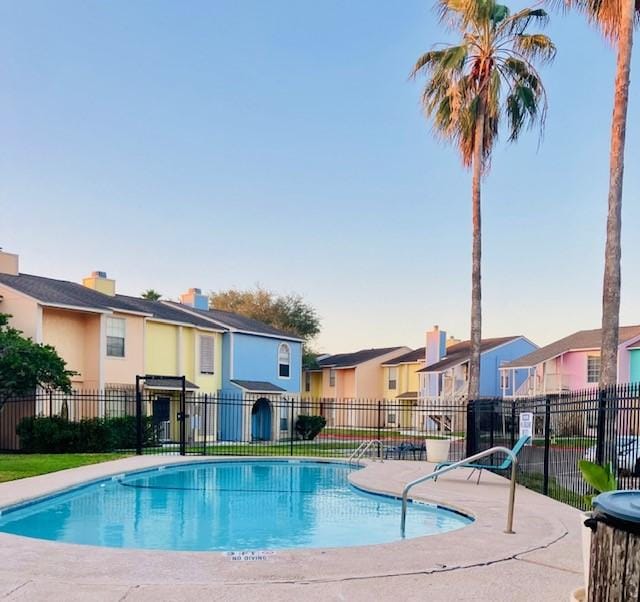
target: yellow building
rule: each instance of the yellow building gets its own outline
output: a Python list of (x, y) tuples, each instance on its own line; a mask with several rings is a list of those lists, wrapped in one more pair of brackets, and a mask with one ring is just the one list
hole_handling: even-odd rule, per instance
[(420, 381), (420, 376), (418, 371), (425, 367), (426, 363), (424, 346), (382, 364), (384, 388), (384, 398), (386, 402), (386, 412), (387, 426), (398, 426), (402, 428), (415, 428), (414, 422), (416, 418), (413, 411), (417, 404)]

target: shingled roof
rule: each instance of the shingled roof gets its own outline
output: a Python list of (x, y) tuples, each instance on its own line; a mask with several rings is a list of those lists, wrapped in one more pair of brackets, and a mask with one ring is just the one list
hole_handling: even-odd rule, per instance
[[(572, 350), (600, 349), (602, 333), (600, 328), (599, 329), (587, 330), (579, 331), (534, 351), (511, 362), (501, 367), (506, 368), (516, 368), (533, 367), (545, 361), (552, 359)], [(619, 328), (619, 343), (621, 344), (634, 338), (640, 336), (640, 325), (626, 326)]]
[(387, 361), (382, 366), (392, 366), (399, 365), (405, 363), (412, 363), (421, 361), (425, 362), (425, 347), (422, 347)]
[(139, 309), (139, 311), (148, 313), (158, 320), (162, 320), (183, 323), (206, 329), (224, 331), (229, 330), (223, 326), (214, 324), (208, 320), (179, 310), (163, 302), (117, 294), (115, 298), (121, 300)]
[(46, 305), (65, 306), (88, 310), (100, 310), (104, 311), (115, 310), (138, 313), (151, 313), (136, 306), (125, 298), (106, 295), (77, 283), (73, 282), (26, 274), (20, 274), (16, 275), (0, 273), (0, 283), (10, 287), (31, 297)]
[(360, 350), (356, 352), (331, 355), (317, 361), (320, 368), (344, 368), (353, 366), (387, 354), (403, 347), (389, 347), (387, 348), (376, 348)]
[[(438, 362), (425, 367), (417, 372), (440, 372), (463, 363), (470, 360), (470, 341), (467, 340), (450, 346), (446, 350), (446, 356)], [(481, 340), (481, 354), (508, 342), (521, 338), (521, 335), (486, 339)]]
[(272, 327), (260, 321), (230, 312), (215, 309), (203, 310), (197, 309), (180, 303), (169, 301), (162, 301), (167, 305), (187, 313), (196, 314), (223, 326), (228, 329), (290, 339), (298, 341), (303, 341), (300, 337), (294, 334), (278, 329)]

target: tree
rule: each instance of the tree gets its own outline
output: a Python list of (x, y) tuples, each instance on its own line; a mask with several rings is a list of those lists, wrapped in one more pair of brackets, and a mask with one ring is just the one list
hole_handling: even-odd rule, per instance
[(608, 204), (602, 300), (602, 330), (600, 386), (604, 388), (617, 383), (617, 362), (619, 338), (619, 321), (621, 278), (621, 235), (622, 223), (621, 216), (626, 128), (629, 93), (634, 21), (640, 20), (640, 0), (564, 0), (565, 6), (576, 9), (583, 13), (591, 23), (596, 24), (607, 38), (615, 44), (617, 53), (614, 100), (611, 135)]
[(491, 0), (439, 0), (441, 20), (458, 34), (461, 42), (432, 49), (418, 59), (411, 73), (411, 77), (426, 76), (426, 83), (422, 95), (422, 103), (426, 116), (432, 120), (436, 135), (457, 146), (464, 166), (472, 169), (472, 282), (469, 378), (468, 399), (476, 399), (479, 395), (481, 327), (481, 181), (489, 166), (493, 148), (497, 140), (501, 122), (506, 121), (510, 142), (516, 141), (523, 129), (539, 124), (542, 132), (547, 108), (546, 92), (533, 62), (551, 62), (557, 50), (548, 36), (538, 33), (527, 33), (531, 23), (546, 25), (548, 14), (540, 8), (526, 8), (512, 14), (508, 7)]
[(149, 300), (155, 301), (160, 300), (162, 296), (161, 293), (160, 293), (155, 290), (151, 288), (144, 291), (141, 295), (142, 298)]
[(211, 308), (237, 313), (266, 323), (274, 327), (296, 335), (308, 343), (312, 339), (320, 332), (320, 320), (315, 309), (303, 300), (301, 296), (297, 294), (279, 295), (271, 291), (258, 286), (254, 289), (242, 290), (231, 289), (210, 293), (210, 304)]
[(60, 389), (66, 392), (71, 392), (71, 384), (70, 377), (76, 373), (66, 369), (66, 362), (60, 357), (52, 346), (35, 343), (30, 339), (24, 337), (22, 332), (9, 326), (9, 315), (0, 313), (0, 399), (33, 392), (38, 386), (53, 389)]

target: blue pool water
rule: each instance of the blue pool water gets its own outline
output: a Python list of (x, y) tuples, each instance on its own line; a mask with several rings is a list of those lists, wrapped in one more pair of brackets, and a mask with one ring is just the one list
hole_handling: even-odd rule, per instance
[[(90, 485), (0, 515), (0, 532), (70, 543), (127, 548), (206, 551), (261, 550), (307, 547), (332, 547), (377, 544), (400, 539), (400, 502), (391, 498), (364, 493), (348, 484), (347, 475), (353, 468), (343, 464), (277, 461), (243, 461), (202, 463), (156, 469)], [(423, 504), (410, 504), (407, 518), (406, 537), (415, 537), (457, 529), (470, 523), (471, 519), (449, 510)]]

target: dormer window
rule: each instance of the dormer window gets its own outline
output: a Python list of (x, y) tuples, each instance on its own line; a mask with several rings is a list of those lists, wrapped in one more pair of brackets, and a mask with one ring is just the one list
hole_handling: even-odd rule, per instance
[(290, 371), (291, 353), (289, 345), (283, 343), (279, 345), (278, 354), (278, 373), (280, 378), (290, 378)]

